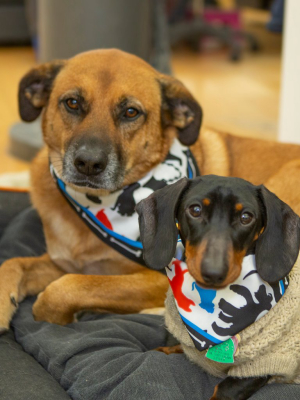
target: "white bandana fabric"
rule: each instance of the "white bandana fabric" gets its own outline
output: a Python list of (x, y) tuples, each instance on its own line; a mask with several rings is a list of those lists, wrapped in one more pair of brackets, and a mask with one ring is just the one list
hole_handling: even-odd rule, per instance
[(138, 215), (135, 211), (135, 207), (138, 202), (147, 197), (155, 191), (167, 185), (174, 183), (184, 177), (193, 178), (199, 175), (197, 165), (188, 147), (184, 146), (176, 139), (175, 139), (165, 160), (151, 171), (139, 181), (128, 186), (107, 196), (101, 197), (91, 196), (76, 191), (59, 179), (52, 165), (50, 163), (50, 170), (52, 175), (55, 180), (60, 191), (81, 218), (100, 239), (127, 257), (141, 264), (145, 265), (142, 254), (142, 244), (139, 239), (140, 234), (139, 232)]
[(254, 255), (247, 255), (243, 260), (241, 273), (237, 280), (223, 289), (218, 290), (204, 289), (199, 286), (188, 271), (186, 263), (175, 259), (172, 262), (166, 269), (167, 275), (174, 295), (176, 306), (189, 334), (198, 350), (202, 351), (226, 341), (265, 315), (269, 310), (275, 306), (284, 294), (289, 282), (287, 277), (275, 284), (270, 284), (262, 280), (258, 274), (256, 268)]

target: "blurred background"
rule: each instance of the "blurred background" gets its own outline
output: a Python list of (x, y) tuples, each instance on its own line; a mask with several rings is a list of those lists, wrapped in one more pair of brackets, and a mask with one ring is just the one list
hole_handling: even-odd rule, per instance
[[(22, 123), (19, 118), (17, 106), (17, 91), (19, 81), (28, 70), (38, 63), (60, 58), (67, 58), (88, 49), (116, 47), (140, 56), (162, 72), (172, 74), (184, 83), (203, 107), (205, 126), (239, 135), (300, 143), (300, 87), (298, 75), (300, 64), (299, 29), (300, 2), (295, 0), (81, 0), (0, 0), (0, 82), (1, 86), (0, 105), (1, 109), (0, 128), (0, 186), (26, 186), (29, 162), (42, 145), (40, 121), (28, 124)], [(16, 176), (7, 173), (25, 172)]]

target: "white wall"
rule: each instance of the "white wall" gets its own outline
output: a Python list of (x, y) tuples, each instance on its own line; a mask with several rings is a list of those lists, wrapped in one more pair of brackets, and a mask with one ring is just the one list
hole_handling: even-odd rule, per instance
[(300, 143), (300, 0), (285, 0), (285, 6), (284, 36), (283, 51), (282, 74), (280, 107), (279, 126), (279, 141)]

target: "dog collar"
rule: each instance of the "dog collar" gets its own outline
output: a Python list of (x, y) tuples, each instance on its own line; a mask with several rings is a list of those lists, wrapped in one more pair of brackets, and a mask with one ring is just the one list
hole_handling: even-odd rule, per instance
[(91, 196), (79, 192), (73, 189), (61, 180), (58, 176), (52, 164), (50, 162), (50, 171), (61, 193), (83, 221), (102, 241), (116, 250), (128, 258), (140, 264), (145, 265), (142, 253), (142, 244), (139, 239), (140, 234), (139, 231), (138, 216), (134, 208), (138, 202), (147, 197), (156, 190), (173, 183), (184, 177), (193, 178), (200, 175), (196, 162), (189, 148), (184, 146), (176, 139), (175, 139), (165, 160), (153, 169), (139, 181), (123, 188), (106, 196), (101, 197)]
[(244, 257), (242, 265), (241, 273), (237, 280), (225, 288), (218, 290), (204, 289), (200, 287), (192, 276), (188, 271), (186, 263), (175, 259), (171, 263), (166, 269), (167, 274), (179, 314), (196, 348), (201, 351), (223, 343), (236, 335), (262, 317), (275, 306), (284, 294), (289, 282), (288, 276), (276, 284), (269, 284), (261, 279), (256, 269), (255, 259), (255, 255), (251, 254)]

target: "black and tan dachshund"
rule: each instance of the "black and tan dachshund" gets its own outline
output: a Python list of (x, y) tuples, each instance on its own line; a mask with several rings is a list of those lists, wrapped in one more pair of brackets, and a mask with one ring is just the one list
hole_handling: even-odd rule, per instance
[[(257, 271), (262, 279), (270, 283), (277, 282), (285, 277), (295, 264), (299, 251), (300, 238), (299, 225), (299, 217), (281, 200), (263, 186), (255, 186), (245, 180), (208, 175), (191, 180), (185, 178), (174, 184), (157, 191), (137, 205), (145, 261), (150, 268), (157, 270), (167, 266), (174, 256), (177, 242), (178, 229), (185, 248), (186, 263), (189, 271), (198, 284), (204, 288), (218, 289), (223, 288), (236, 280), (240, 274), (243, 257), (250, 251), (255, 252)], [(268, 382), (270, 376), (242, 378), (228, 377), (216, 387), (212, 399), (248, 399), (251, 395)]]

